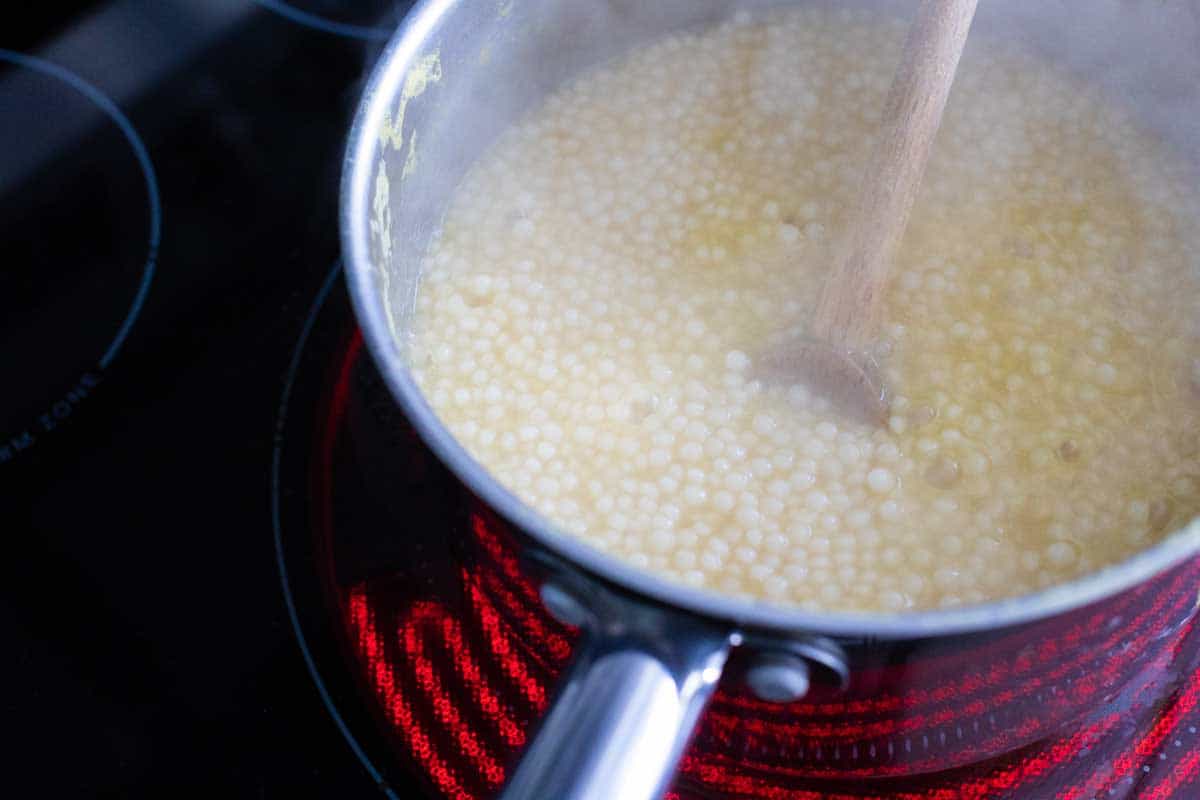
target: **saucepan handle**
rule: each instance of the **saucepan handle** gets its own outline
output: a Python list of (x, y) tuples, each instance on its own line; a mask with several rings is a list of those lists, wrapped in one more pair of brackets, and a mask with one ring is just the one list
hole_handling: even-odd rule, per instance
[(550, 710), (501, 795), (502, 800), (655, 800), (664, 794), (701, 713), (716, 686), (736, 634), (703, 621), (677, 618), (672, 612), (649, 610), (631, 603), (616, 616), (589, 614), (590, 619), (578, 620), (586, 632)]

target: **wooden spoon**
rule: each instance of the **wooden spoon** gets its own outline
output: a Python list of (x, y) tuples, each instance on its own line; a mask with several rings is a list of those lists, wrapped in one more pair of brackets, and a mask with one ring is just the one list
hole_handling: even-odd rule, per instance
[(978, 0), (922, 0), (907, 39), (902, 60), (887, 97), (880, 136), (868, 165), (842, 250), (844, 254), (827, 276), (809, 324), (807, 336), (783, 345), (765, 359), (765, 366), (775, 375), (806, 384), (813, 392), (829, 398), (840, 412), (880, 425), (886, 418), (891, 400), (873, 352), (878, 337), (883, 299), (895, 254), (907, 225), (975, 11)]

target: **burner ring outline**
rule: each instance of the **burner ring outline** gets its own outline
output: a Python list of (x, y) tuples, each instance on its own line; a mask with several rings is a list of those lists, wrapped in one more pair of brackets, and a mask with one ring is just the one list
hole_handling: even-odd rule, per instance
[(302, 10), (282, 0), (254, 0), (258, 5), (299, 24), (341, 36), (379, 42), (387, 41), (394, 31), (388, 28), (333, 21), (312, 12)]
[(0, 62), (7, 62), (62, 81), (98, 106), (118, 128), (129, 144), (143, 173), (150, 212), (148, 249), (141, 280), (132, 302), (116, 334), (99, 360), (98, 365), (101, 371), (106, 370), (120, 351), (142, 310), (156, 270), (161, 234), (161, 205), (157, 177), (147, 149), (129, 119), (110, 98), (93, 85), (66, 68), (38, 57), (0, 48)]

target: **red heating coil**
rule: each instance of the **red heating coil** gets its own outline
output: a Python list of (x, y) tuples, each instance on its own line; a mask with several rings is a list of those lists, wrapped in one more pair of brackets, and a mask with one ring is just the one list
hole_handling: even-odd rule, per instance
[[(458, 771), (444, 760), (408, 699), (413, 690), (407, 686), (403, 676), (406, 672), (402, 663), (399, 671), (393, 669), (391, 658), (386, 653), (386, 639), (378, 634), (374, 627), (366, 595), (352, 591), (347, 604), (351, 624), (362, 653), (368, 677), (389, 720), (404, 736), (404, 740), (410, 752), (444, 796), (458, 800), (468, 800), (479, 795), (465, 789), (460, 781)], [(474, 765), (468, 764), (467, 769), (474, 769)]]
[[(450, 609), (439, 603), (421, 600), (406, 607), (392, 607), (388, 585), (358, 586), (348, 594), (349, 625), (369, 681), (406, 748), (446, 797), (490, 798), (503, 780), (503, 767), (515, 759), (526, 732), (543, 711), (556, 671), (536, 663), (514, 639), (516, 629), (484, 591), (478, 574), (463, 570), (470, 607)], [(1169, 766), (1156, 756), (1174, 740), (1195, 742), (1200, 681), (1193, 677), (1142, 732), (1130, 738), (1125, 708), (1104, 712), (1068, 735), (986, 765), (895, 782), (886, 791), (862, 782), (835, 788), (805, 788), (814, 782), (811, 775), (796, 776), (782, 763), (771, 764), (694, 747), (685, 757), (675, 797), (679, 800), (717, 796), (736, 798), (788, 798), (794, 800), (980, 800), (1035, 797), (1059, 800), (1092, 800), (1135, 775), (1141, 782), (1134, 796), (1181, 800), (1196, 782), (1200, 759), (1193, 750), (1176, 749), (1182, 757)], [(1144, 684), (1139, 691), (1152, 693), (1152, 687)], [(1027, 794), (1035, 787), (1043, 787), (1037, 795)]]

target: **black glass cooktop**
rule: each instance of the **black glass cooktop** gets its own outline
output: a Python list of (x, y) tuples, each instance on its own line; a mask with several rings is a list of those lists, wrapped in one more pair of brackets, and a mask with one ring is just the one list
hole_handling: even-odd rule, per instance
[[(6, 784), (33, 787), (45, 797), (379, 797), (375, 781), (345, 741), (306, 667), (284, 600), (272, 536), (270, 490), (273, 438), (287, 370), (312, 303), (337, 262), (337, 190), (345, 133), (367, 69), (408, 4), (375, 0), (93, 0), (6, 8), (0, 34), (0, 531), (8, 547), (0, 569), (0, 632), (5, 642)], [(413, 797), (418, 790), (392, 775), (392, 794)]]

